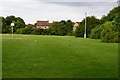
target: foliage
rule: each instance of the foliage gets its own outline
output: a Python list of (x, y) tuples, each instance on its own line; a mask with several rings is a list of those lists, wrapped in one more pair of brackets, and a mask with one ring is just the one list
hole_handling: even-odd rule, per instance
[(3, 16), (2, 21), (3, 24), (2, 29), (2, 33), (11, 33), (12, 28), (11, 25), (12, 21), (15, 25), (13, 29), (14, 29), (14, 32), (16, 32), (16, 30), (20, 28), (24, 28), (25, 27), (25, 23), (23, 19), (19, 17), (11, 16), (7, 16), (5, 19)]
[(23, 19), (19, 17), (17, 17), (15, 22), (13, 23), (15, 23), (14, 30), (15, 31), (20, 28), (24, 28), (25, 27), (25, 23)]
[(72, 33), (73, 23), (71, 20), (68, 20), (66, 21), (63, 20), (59, 22), (54, 22), (51, 24), (50, 33), (53, 35), (58, 35), (62, 36), (67, 35), (71, 33)]
[[(54, 22), (52, 23), (50, 28), (48, 29), (42, 29), (29, 27), (22, 29), (24, 28), (20, 29), (22, 28), (18, 28), (16, 33), (25, 34), (29, 34), (42, 35), (58, 35), (62, 36), (67, 35), (72, 35), (73, 22), (70, 20), (68, 20), (66, 21), (63, 20), (59, 22)], [(22, 30), (23, 30), (23, 31), (22, 32)]]
[(6, 21), (5, 21), (7, 25), (10, 25), (13, 21), (17, 21), (16, 20), (15, 16), (11, 15), (12, 16), (7, 16), (6, 19)]
[(43, 29), (41, 33), (41, 35), (49, 35), (50, 33), (50, 29)]
[[(101, 36), (101, 40), (104, 42), (109, 42), (116, 43), (120, 43), (120, 38), (119, 40), (120, 35), (119, 32), (117, 32), (113, 31), (109, 29), (104, 31), (103, 30), (102, 35), (103, 35), (105, 36)], [(119, 36), (119, 37), (118, 38), (118, 36)]]
[(27, 28), (19, 28), (21, 29), (17, 29), (16, 33), (19, 34), (26, 34), (26, 30), (25, 29)]
[(84, 27), (80, 26), (76, 28), (75, 33), (75, 37), (84, 37)]
[(101, 33), (103, 30), (104, 26), (103, 25), (99, 25), (97, 26), (93, 29), (91, 31), (90, 38), (93, 39), (100, 39), (101, 37)]
[(99, 25), (94, 28), (91, 32), (90, 38), (95, 39), (100, 39), (104, 42), (107, 42), (120, 43), (120, 38), (119, 40), (120, 35), (119, 31), (120, 33), (120, 11), (119, 13), (120, 9), (120, 5), (119, 7), (116, 7), (107, 14), (107, 16), (103, 16), (100, 21), (100, 24), (103, 24), (101, 25)]
[[(95, 16), (91, 16), (89, 17), (86, 18), (87, 23), (86, 25), (87, 29), (87, 31), (86, 32), (88, 38), (91, 33), (91, 30), (96, 27), (96, 26), (100, 24), (100, 23), (99, 19), (95, 18)], [(77, 31), (75, 31), (75, 36), (77, 37), (83, 37), (85, 32), (84, 27), (85, 29), (85, 19), (83, 19), (79, 27), (76, 29)], [(77, 29), (78, 29), (79, 30), (77, 30)], [(79, 35), (80, 36), (78, 36), (78, 35)]]
[(101, 22), (104, 23), (108, 21), (113, 21), (116, 17), (116, 16), (120, 14), (120, 6), (116, 7), (109, 12), (105, 17), (105, 15), (101, 18)]
[(112, 22), (107, 22), (103, 25), (106, 27), (104, 27), (102, 32), (101, 33), (101, 40), (104, 42), (108, 42), (119, 43), (120, 42), (119, 37), (120, 35), (118, 31), (114, 31), (116, 30), (114, 26), (113, 27)]
[(33, 29), (34, 30), (30, 33), (36, 35), (40, 35), (42, 31), (42, 29), (37, 28)]
[(91, 32), (90, 38), (95, 39), (100, 39), (104, 42), (108, 42), (119, 43), (120, 41), (118, 36), (120, 36), (118, 30), (117, 32), (117, 28), (113, 26), (113, 23), (111, 22), (107, 22), (101, 25), (96, 26), (96, 28), (94, 28)]
[[(11, 16), (7, 16), (6, 18), (2, 17), (2, 25), (3, 23), (2, 33), (11, 33), (11, 29), (12, 29), (10, 25), (13, 21), (15, 24), (14, 28), (14, 32), (15, 32), (19, 34), (26, 34), (43, 35), (57, 35), (61, 36), (68, 35), (72, 35), (74, 34), (76, 38), (77, 37), (84, 37), (85, 29), (85, 19), (81, 20), (83, 21), (81, 22), (79, 27), (77, 27), (75, 32), (73, 33), (73, 25), (74, 23), (70, 20), (64, 21), (66, 20), (62, 20), (59, 22), (54, 22), (51, 24), (49, 29), (44, 29), (46, 30), (34, 28), (31, 27), (25, 28), (25, 23), (23, 19), (19, 17)], [(100, 39), (104, 42), (120, 42), (119, 39), (120, 33), (119, 35), (120, 29), (120, 6), (118, 7), (116, 7), (110, 11), (107, 15), (103, 15), (103, 16), (100, 20), (98, 19), (94, 16), (89, 16), (86, 18), (87, 22), (86, 27), (87, 25), (87, 29), (86, 31), (87, 37), (89, 37), (93, 39)], [(35, 24), (36, 26), (36, 23)]]
[(16, 33), (19, 34), (32, 34), (30, 33), (34, 30), (31, 28), (19, 28), (21, 29), (17, 29)]
[(120, 13), (117, 15), (116, 16), (113, 22), (114, 30), (120, 32)]
[(49, 35), (50, 34), (50, 30), (48, 29), (44, 29), (36, 28), (32, 28), (28, 27), (30, 28), (23, 28), (17, 29), (16, 33), (19, 34), (27, 34), (40, 35)]
[(13, 29), (8, 25), (7, 26), (6, 19), (4, 17), (0, 17), (2, 18), (2, 33), (11, 33), (9, 32)]

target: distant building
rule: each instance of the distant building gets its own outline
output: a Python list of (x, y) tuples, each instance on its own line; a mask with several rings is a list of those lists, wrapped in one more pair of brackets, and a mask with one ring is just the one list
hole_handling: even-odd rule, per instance
[(80, 22), (76, 22), (73, 27), (73, 33), (75, 31), (78, 26), (79, 28)]
[(30, 27), (34, 28), (36, 26), (32, 24), (28, 24), (26, 27), (26, 28)]
[(47, 29), (48, 29), (50, 25), (49, 22), (50, 21), (37, 21), (36, 26), (36, 28)]

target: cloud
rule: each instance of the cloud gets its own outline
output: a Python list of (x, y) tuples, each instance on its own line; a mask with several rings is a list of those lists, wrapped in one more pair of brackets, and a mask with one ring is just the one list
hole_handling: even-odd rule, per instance
[(90, 6), (94, 6), (92, 7), (97, 6), (104, 6), (104, 7), (108, 6), (112, 6), (116, 4), (115, 2), (48, 2), (48, 3), (61, 5), (66, 6), (80, 7), (85, 6), (89, 7)]
[[(115, 2), (103, 2), (105, 3), (101, 2), (41, 2), (36, 0), (32, 1), (33, 0), (27, 1), (29, 0), (24, 0), (25, 1), (23, 2), (18, 2), (15, 0), (11, 0), (14, 2), (7, 2), (10, 4), (4, 3), (2, 3), (2, 14), (0, 16), (4, 16), (5, 17), (10, 15), (14, 15), (20, 17), (21, 17), (25, 20), (26, 24), (30, 23), (34, 23), (38, 20), (46, 20), (55, 21), (66, 20), (71, 19), (73, 21), (81, 21), (84, 17), (84, 13), (87, 12), (88, 14), (88, 16), (94, 15), (98, 17), (99, 19), (102, 15), (106, 14), (113, 8), (117, 5)], [(19, 1), (23, 1), (23, 0), (19, 0)], [(8, 0), (4, 0), (6, 1)]]
[(3, 2), (39, 2), (37, 1), (42, 2), (117, 2), (117, 0), (1, 0), (1, 4)]
[(38, 0), (36, 1), (45, 2), (117, 2), (117, 0)]

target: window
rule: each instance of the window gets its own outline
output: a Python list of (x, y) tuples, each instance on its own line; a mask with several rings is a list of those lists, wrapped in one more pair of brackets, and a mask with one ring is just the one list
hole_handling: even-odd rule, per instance
[(48, 26), (45, 26), (45, 28), (48, 28)]

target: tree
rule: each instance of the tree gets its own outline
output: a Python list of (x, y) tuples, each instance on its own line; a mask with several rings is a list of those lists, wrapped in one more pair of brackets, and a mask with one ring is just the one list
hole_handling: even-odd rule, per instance
[(107, 16), (108, 21), (113, 21), (115, 19), (116, 15), (118, 15), (120, 12), (120, 6), (119, 6), (117, 7), (116, 7), (109, 12)]
[(67, 20), (66, 23), (66, 28), (67, 34), (72, 34), (73, 30), (73, 24), (74, 24), (71, 20)]
[(120, 6), (116, 7), (109, 12), (105, 17), (105, 15), (101, 18), (101, 22), (104, 23), (108, 21), (113, 21), (116, 17), (119, 13), (120, 15)]
[(114, 26), (113, 26), (112, 22), (107, 22), (103, 24), (104, 26), (103, 31), (101, 33), (101, 40), (104, 42), (108, 42), (119, 43), (120, 42), (119, 38), (120, 36), (119, 32), (114, 30)]
[(26, 28), (20, 28), (16, 30), (16, 33), (19, 34), (26, 34)]
[(39, 28), (34, 28), (32, 32), (30, 33), (36, 35), (41, 35), (41, 34), (43, 30)]
[(15, 23), (16, 19), (15, 16), (11, 15), (13, 16), (7, 16), (6, 19), (6, 24), (10, 26), (10, 24), (14, 21)]
[(16, 30), (20, 28), (24, 28), (25, 27), (25, 23), (23, 19), (19, 17), (11, 16), (7, 16), (5, 19), (3, 16), (2, 21), (3, 25), (2, 28), (2, 32), (5, 33), (11, 33), (11, 27), (12, 29), (11, 24), (12, 22), (16, 24), (15, 25), (13, 29), (14, 29), (14, 32), (16, 32)]
[(114, 30), (120, 32), (120, 13), (118, 14), (117, 14), (113, 22)]
[(84, 27), (82, 26), (80, 26), (76, 28), (75, 33), (75, 37), (84, 37)]
[(63, 20), (59, 22), (54, 22), (50, 25), (52, 26), (50, 29), (50, 33), (53, 35), (58, 35), (62, 36), (72, 33), (73, 23), (71, 20), (68, 20), (66, 21)]
[[(86, 33), (88, 38), (91, 33), (91, 30), (94, 28), (98, 25), (100, 24), (100, 20), (95, 18), (95, 16), (88, 17), (86, 18), (87, 24), (86, 26), (87, 26), (87, 32)], [(77, 34), (75, 35), (76, 36), (76, 35), (81, 35), (79, 37), (83, 37), (85, 32), (85, 19), (83, 19), (79, 27), (78, 27), (76, 30), (78, 31), (76, 31), (76, 33), (75, 34)], [(77, 30), (78, 28), (79, 30)], [(79, 30), (80, 30), (80, 31)], [(79, 32), (79, 33), (78, 33)]]
[(98, 25), (93, 29), (91, 31), (90, 38), (93, 39), (100, 39), (101, 37), (101, 32), (103, 31), (104, 25)]
[(19, 17), (17, 17), (15, 21), (14, 31), (15, 31), (20, 28), (24, 28), (25, 27), (25, 23), (23, 19)]
[(2, 33), (10, 33), (11, 29), (11, 28), (8, 24), (7, 26), (6, 19), (3, 17), (1, 17), (2, 21)]

